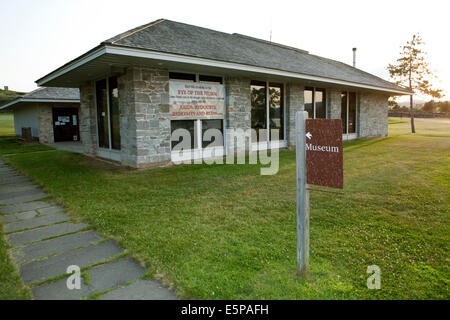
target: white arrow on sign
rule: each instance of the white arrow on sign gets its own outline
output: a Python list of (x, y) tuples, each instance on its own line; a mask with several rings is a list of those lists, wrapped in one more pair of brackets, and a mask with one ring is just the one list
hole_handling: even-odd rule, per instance
[(312, 137), (312, 135), (309, 131), (307, 134), (306, 132), (306, 136), (310, 141)]

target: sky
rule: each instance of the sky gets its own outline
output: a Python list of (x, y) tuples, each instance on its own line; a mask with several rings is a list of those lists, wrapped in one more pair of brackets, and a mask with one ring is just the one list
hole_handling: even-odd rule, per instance
[(446, 98), (450, 100), (450, 66), (448, 33), (450, 29), (448, 22), (449, 1), (422, 0), (332, 1), (283, 1), (248, 0), (204, 1), (186, 0), (182, 1), (120, 0), (0, 0), (0, 88), (6, 85), (13, 91), (31, 91), (37, 87), (34, 81), (93, 48), (101, 42), (117, 34), (160, 18), (164, 18), (230, 33), (239, 33), (267, 40), (272, 36), (272, 41), (306, 50), (313, 54), (352, 64), (352, 48), (357, 47), (356, 66), (363, 70), (389, 80), (386, 66), (398, 58), (401, 45), (411, 38), (413, 33), (419, 32), (424, 40), (428, 60), (439, 79), (435, 81), (436, 86), (445, 90)]

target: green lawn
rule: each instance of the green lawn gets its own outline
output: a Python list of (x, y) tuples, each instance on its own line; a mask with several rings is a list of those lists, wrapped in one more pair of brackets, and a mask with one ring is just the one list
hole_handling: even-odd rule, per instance
[[(389, 137), (345, 143), (345, 195), (311, 192), (311, 277), (307, 280), (296, 276), (295, 183), (295, 151), (280, 152), (280, 172), (274, 176), (261, 176), (257, 165), (189, 165), (141, 171), (108, 166), (81, 155), (59, 151), (43, 153), (20, 154), (3, 158), (36, 180), (59, 202), (67, 206), (73, 216), (80, 217), (100, 232), (118, 240), (121, 246), (152, 270), (152, 276), (173, 287), (182, 298), (205, 299), (449, 299), (449, 251), (450, 125), (444, 122), (431, 124), (417, 121), (417, 135), (409, 134), (409, 122), (391, 124)], [(366, 286), (366, 268), (375, 263), (382, 271), (381, 290), (368, 290)]]
[(9, 256), (7, 252), (8, 246), (6, 242), (3, 238), (3, 232), (0, 227), (0, 295), (0, 300), (22, 300), (31, 298), (31, 294), (28, 288), (25, 288), (17, 270), (13, 265)]
[(15, 134), (14, 129), (14, 125), (13, 114), (11, 113), (0, 113), (0, 137), (5, 136), (14, 136)]
[(18, 153), (23, 153), (28, 152), (39, 151), (52, 150), (53, 148), (40, 144), (36, 142), (25, 143), (18, 140), (14, 138), (15, 133), (14, 130), (14, 125), (13, 114), (5, 113), (0, 113), (0, 138), (1, 142), (0, 147), (0, 156), (5, 154)]

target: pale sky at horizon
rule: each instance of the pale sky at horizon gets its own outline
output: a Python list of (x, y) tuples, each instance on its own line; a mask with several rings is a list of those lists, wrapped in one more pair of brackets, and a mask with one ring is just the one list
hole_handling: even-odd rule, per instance
[(13, 91), (31, 91), (37, 87), (34, 81), (93, 48), (102, 41), (130, 29), (160, 18), (164, 18), (230, 33), (239, 33), (268, 40), (272, 28), (272, 41), (307, 50), (313, 54), (352, 64), (352, 48), (357, 47), (357, 67), (388, 80), (389, 76), (386, 66), (398, 59), (399, 47), (412, 37), (412, 33), (419, 32), (426, 43), (425, 49), (428, 53), (428, 59), (439, 78), (436, 82), (436, 86), (445, 90), (446, 100), (450, 99), (450, 76), (449, 43), (447, 39), (449, 6), (446, 1), (428, 0), (425, 7), (422, 1), (384, 1), (264, 1), (148, 1), (130, 0), (126, 1), (108, 0), (19, 0), (10, 1), (0, 0), (0, 37), (2, 41), (0, 53), (0, 88), (6, 85)]

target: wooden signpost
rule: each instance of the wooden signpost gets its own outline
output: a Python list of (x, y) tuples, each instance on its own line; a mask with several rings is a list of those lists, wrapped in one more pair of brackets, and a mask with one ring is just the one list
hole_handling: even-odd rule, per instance
[(296, 168), (297, 190), (297, 275), (307, 275), (309, 272), (309, 213), (310, 209), (308, 184), (337, 188), (343, 189), (343, 156), (342, 133), (342, 124), (340, 119), (307, 119), (309, 114), (305, 111), (298, 111), (296, 115)]

